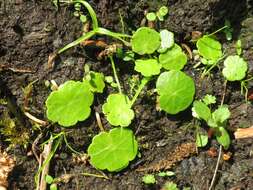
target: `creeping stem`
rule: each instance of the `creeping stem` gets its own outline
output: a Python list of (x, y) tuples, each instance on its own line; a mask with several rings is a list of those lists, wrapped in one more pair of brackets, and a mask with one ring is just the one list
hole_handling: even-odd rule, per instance
[(120, 85), (116, 70), (114, 61), (112, 55), (109, 56), (112, 66), (114, 75), (114, 77), (115, 79), (118, 87), (119, 93), (122, 94), (121, 86)]
[(132, 107), (139, 95), (142, 90), (145, 86), (151, 79), (150, 77), (148, 78), (149, 77), (144, 77), (141, 81), (141, 83), (138, 88), (135, 94), (130, 103), (131, 108)]
[(73, 0), (72, 3), (81, 3), (84, 7), (85, 5), (85, 7), (88, 11), (90, 15), (92, 20), (92, 24), (93, 30), (96, 30), (98, 27), (98, 23), (96, 14), (94, 10), (89, 3), (83, 0)]

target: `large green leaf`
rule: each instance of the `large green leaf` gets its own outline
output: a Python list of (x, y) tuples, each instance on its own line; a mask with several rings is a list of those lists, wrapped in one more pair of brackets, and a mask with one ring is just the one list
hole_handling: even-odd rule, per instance
[(183, 69), (184, 66), (187, 62), (187, 57), (183, 51), (182, 51), (181, 47), (176, 44), (174, 44), (174, 46), (166, 51), (166, 52), (159, 55), (159, 62), (163, 65), (161, 66), (167, 70), (179, 70)]
[(61, 85), (57, 91), (52, 92), (46, 100), (47, 114), (48, 119), (54, 122), (58, 122), (61, 125), (65, 127), (71, 126), (76, 124), (78, 121), (82, 121), (88, 118), (90, 114), (90, 106), (92, 105), (93, 101), (93, 93), (89, 91), (89, 87), (86, 83), (72, 81), (68, 81)]
[(199, 54), (205, 58), (205, 59), (209, 60), (213, 60), (215, 61), (219, 59), (222, 55), (222, 47), (219, 41), (216, 40), (210, 37), (211, 36), (204, 35), (202, 38), (198, 39), (197, 44), (196, 43), (198, 50)]
[(139, 59), (135, 61), (135, 67), (134, 69), (142, 74), (143, 76), (148, 77), (152, 76), (153, 75), (158, 75), (160, 72), (161, 66), (156, 59)]
[(173, 70), (171, 71), (162, 73), (159, 77), (157, 81), (156, 86), (159, 95), (159, 101), (161, 109), (171, 114), (176, 114), (179, 112), (184, 110), (192, 103), (195, 92), (195, 87), (194, 82), (191, 77), (188, 76), (184, 73), (180, 71)]
[(138, 146), (132, 131), (126, 128), (113, 128), (109, 133), (105, 132), (102, 132), (94, 137), (91, 144), (88, 149), (88, 154), (90, 157), (90, 161), (93, 166), (97, 168), (102, 170), (106, 169), (109, 171), (119, 171), (123, 169), (128, 166), (129, 162), (135, 158), (137, 154)]
[(146, 27), (142, 27), (138, 29), (134, 34), (131, 41), (132, 46), (132, 50), (137, 53), (141, 55), (147, 54), (151, 54), (155, 52), (160, 46), (161, 41), (159, 33), (157, 32), (153, 29)]
[(120, 94), (112, 94), (108, 96), (107, 101), (102, 107), (103, 113), (106, 115), (107, 119), (111, 125), (116, 126), (124, 126), (122, 127), (128, 126), (130, 125), (132, 120), (134, 117), (134, 113), (131, 107), (129, 99), (126, 95)]
[(224, 62), (224, 67), (222, 71), (223, 74), (225, 78), (229, 81), (239, 81), (245, 78), (247, 69), (248, 69), (248, 66), (246, 61), (244, 61), (244, 59), (237, 55), (233, 56), (228, 56)]

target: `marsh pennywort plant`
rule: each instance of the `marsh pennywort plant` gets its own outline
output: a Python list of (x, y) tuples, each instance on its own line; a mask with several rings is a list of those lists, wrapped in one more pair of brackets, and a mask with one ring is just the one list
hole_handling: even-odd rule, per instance
[[(206, 95), (202, 100), (197, 100), (193, 102), (192, 114), (196, 119), (205, 121), (208, 126), (214, 131), (214, 135), (216, 139), (225, 149), (229, 148), (230, 142), (230, 137), (226, 129), (227, 120), (228, 120), (230, 116), (230, 112), (227, 105), (222, 105), (220, 106), (212, 112), (211, 109), (211, 104), (214, 104), (216, 101), (215, 97), (210, 95)], [(197, 125), (196, 142), (197, 146), (200, 147), (205, 147), (208, 142), (208, 135), (199, 131), (199, 127)]]

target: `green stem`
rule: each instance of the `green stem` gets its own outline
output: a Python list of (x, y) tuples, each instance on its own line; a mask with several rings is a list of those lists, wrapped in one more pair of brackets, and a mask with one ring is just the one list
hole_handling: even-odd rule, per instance
[(96, 34), (96, 31), (92, 30), (93, 31), (87, 32), (87, 33), (76, 40), (72, 42), (65, 46), (57, 52), (59, 54), (67, 50), (68, 49), (73, 47), (90, 38)]
[[(38, 170), (35, 176), (35, 181), (37, 187), (39, 184), (39, 176), (40, 174), (43, 170), (50, 162), (50, 161), (53, 157), (60, 144), (62, 141), (62, 137), (61, 135), (53, 145), (53, 147), (51, 151), (48, 156)], [(51, 141), (53, 141), (53, 137), (51, 135), (50, 140)]]
[(123, 42), (126, 46), (130, 47), (131, 45), (131, 44), (123, 39), (124, 38), (131, 38), (132, 36), (125, 34), (124, 34), (113, 32), (107, 29), (99, 27), (96, 31), (97, 34), (109, 36), (117, 39)]
[(113, 57), (111, 54), (109, 57), (112, 65), (114, 76), (116, 82), (118, 87), (119, 93), (122, 94), (121, 88), (117, 74), (114, 61), (113, 58)]
[(83, 0), (73, 0), (72, 3), (81, 3), (84, 7), (85, 5), (85, 7), (88, 11), (90, 15), (92, 20), (92, 24), (93, 30), (97, 30), (98, 26), (98, 23), (96, 14), (94, 10), (89, 3)]
[(132, 107), (139, 95), (142, 90), (145, 86), (151, 79), (151, 78), (144, 77), (141, 81), (141, 83), (138, 88), (135, 94), (130, 103), (131, 107)]
[(64, 142), (65, 142), (67, 147), (73, 152), (76, 154), (81, 155), (83, 154), (79, 152), (72, 148), (69, 144), (66, 137), (66, 134), (63, 134)]
[(217, 30), (210, 34), (206, 35), (207, 36), (211, 36), (229, 27), (226, 25), (221, 28)]

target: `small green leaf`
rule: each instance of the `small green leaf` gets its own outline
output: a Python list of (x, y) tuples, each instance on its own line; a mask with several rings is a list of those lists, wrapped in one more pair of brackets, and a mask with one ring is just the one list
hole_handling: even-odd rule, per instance
[(146, 184), (155, 184), (156, 182), (155, 176), (151, 174), (148, 174), (142, 177), (142, 182)]
[(204, 103), (200, 101), (194, 101), (193, 106), (193, 110), (196, 114), (197, 118), (202, 119), (206, 121), (208, 121), (209, 118), (211, 118), (211, 112), (207, 105)]
[(120, 94), (112, 94), (108, 96), (107, 101), (102, 107), (103, 113), (106, 115), (107, 119), (111, 125), (116, 126), (121, 126), (123, 127), (128, 126), (130, 125), (132, 120), (134, 117), (134, 113), (129, 102), (130, 102), (128, 97), (126, 95)]
[(132, 46), (132, 50), (137, 53), (141, 55), (147, 54), (151, 54), (153, 53), (159, 48), (161, 41), (159, 33), (157, 32), (153, 29), (146, 27), (141, 27), (134, 33), (131, 42)]
[(206, 94), (202, 100), (203, 100), (203, 101), (206, 105), (215, 104), (216, 102), (216, 97), (212, 95), (207, 94), (207, 96)]
[(188, 76), (184, 73), (180, 71), (173, 70), (171, 71), (162, 73), (158, 78), (157, 82), (156, 83), (156, 87), (159, 95), (159, 101), (161, 109), (171, 114), (176, 114), (179, 112), (184, 110), (192, 103), (195, 92), (195, 90), (194, 81)]
[(212, 113), (212, 117), (215, 123), (219, 124), (223, 124), (228, 118), (229, 120), (230, 114), (230, 112), (227, 105), (223, 105), (221, 106)]
[(242, 43), (240, 39), (238, 41), (237, 39), (236, 46), (236, 50), (238, 56), (239, 54), (239, 57), (242, 53)]
[(135, 56), (134, 52), (130, 51), (126, 51), (128, 52), (125, 52), (123, 59), (125, 61), (130, 61), (134, 60), (134, 56)]
[(149, 12), (146, 16), (147, 20), (150, 21), (155, 21), (156, 19), (156, 14), (153, 12)]
[(178, 185), (173, 182), (166, 182), (162, 189), (169, 190), (178, 190), (180, 189), (176, 186)]
[(47, 174), (45, 179), (47, 184), (52, 184), (54, 180), (52, 176), (48, 175)]
[(230, 145), (231, 141), (230, 142), (230, 137), (228, 133), (224, 127), (219, 127), (219, 131), (217, 132), (216, 133), (216, 138), (219, 143), (226, 149), (228, 149)]
[(207, 145), (208, 141), (208, 136), (206, 135), (201, 134), (197, 134), (196, 139), (196, 143), (197, 147), (205, 147)]
[(248, 69), (247, 62), (243, 60), (244, 59), (237, 55), (233, 56), (228, 56), (224, 62), (224, 67), (222, 71), (223, 74), (225, 78), (229, 81), (239, 81), (245, 78), (247, 69)]
[(87, 21), (87, 16), (83, 15), (80, 15), (80, 20), (82, 23), (86, 23)]
[(174, 44), (174, 46), (166, 51), (166, 52), (159, 55), (159, 61), (162, 65), (162, 67), (168, 70), (181, 70), (187, 62), (187, 57), (182, 51), (181, 47), (176, 44)]
[(105, 76), (101, 73), (90, 71), (86, 77), (87, 84), (90, 86), (90, 89), (92, 92), (103, 93), (103, 91), (105, 86), (104, 79), (105, 81), (104, 77)]
[(198, 50), (199, 54), (205, 58), (205, 59), (210, 60), (218, 60), (222, 55), (222, 49), (221, 51), (222, 46), (221, 46), (220, 42), (208, 36), (204, 35), (202, 38), (198, 39), (197, 44), (196, 43)]
[(163, 6), (158, 10), (160, 11), (158, 11), (161, 16), (166, 16), (167, 15), (169, 10), (168, 11), (168, 7), (164, 6)]
[(174, 43), (174, 33), (169, 31), (165, 29), (160, 31), (161, 43), (161, 49), (165, 49), (165, 50), (169, 48), (173, 47)]
[(175, 173), (171, 171), (167, 171), (165, 172), (160, 172), (159, 171), (158, 176), (163, 177), (169, 176), (167, 177), (175, 176)]
[(156, 59), (148, 59), (142, 60), (144, 59), (139, 59), (135, 61), (135, 67), (134, 69), (139, 72), (144, 76), (148, 77), (154, 75), (158, 75), (160, 72), (161, 66)]
[(51, 184), (50, 186), (50, 190), (57, 190), (58, 188), (57, 189), (57, 184)]
[[(136, 141), (132, 131), (126, 128), (115, 128), (107, 132), (102, 132), (94, 137), (91, 144), (88, 149), (88, 154), (90, 157), (90, 161), (93, 166), (101, 170), (107, 169), (109, 171), (119, 171), (123, 169), (128, 166), (129, 162), (133, 160), (136, 157), (138, 149), (137, 141)], [(120, 107), (119, 105), (116, 106)]]
[(89, 117), (91, 109), (90, 108), (93, 102), (93, 93), (89, 91), (89, 86), (82, 82), (68, 81), (61, 85), (57, 91), (53, 91), (46, 100), (47, 114), (48, 119), (54, 122), (57, 122), (62, 126), (66, 127), (75, 125), (78, 121), (83, 121)]

